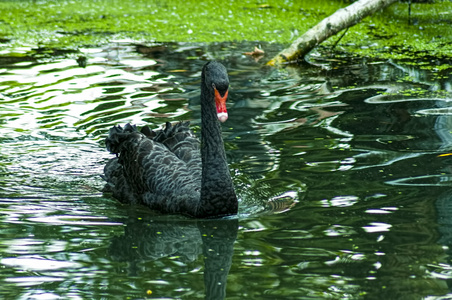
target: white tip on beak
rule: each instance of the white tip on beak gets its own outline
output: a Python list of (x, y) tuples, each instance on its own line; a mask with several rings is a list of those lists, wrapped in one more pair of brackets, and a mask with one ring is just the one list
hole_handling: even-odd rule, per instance
[(225, 112), (220, 112), (222, 113), (217, 113), (218, 120), (223, 123), (228, 119), (228, 114)]

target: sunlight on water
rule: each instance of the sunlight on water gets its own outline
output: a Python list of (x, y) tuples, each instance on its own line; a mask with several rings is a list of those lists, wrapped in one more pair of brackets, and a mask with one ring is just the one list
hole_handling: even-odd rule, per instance
[(47, 260), (41, 257), (30, 257), (26, 258), (22, 257), (23, 258), (6, 258), (1, 260), (1, 263), (7, 266), (28, 270), (35, 271), (54, 270), (68, 268), (80, 268), (81, 266), (80, 264), (68, 262), (61, 261)]

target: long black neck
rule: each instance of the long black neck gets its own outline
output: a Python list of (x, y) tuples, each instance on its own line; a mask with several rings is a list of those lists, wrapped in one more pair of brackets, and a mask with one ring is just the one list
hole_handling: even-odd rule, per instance
[(201, 137), (202, 171), (201, 194), (201, 200), (197, 212), (197, 217), (216, 217), (236, 214), (238, 204), (228, 166), (222, 138), (222, 133), (220, 124), (218, 120), (217, 115), (214, 98), (214, 88), (206, 87), (203, 76), (201, 86), (201, 118), (202, 122)]

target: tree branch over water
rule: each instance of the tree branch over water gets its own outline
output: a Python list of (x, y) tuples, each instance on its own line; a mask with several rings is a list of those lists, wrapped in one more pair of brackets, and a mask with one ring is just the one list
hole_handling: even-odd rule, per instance
[(290, 46), (279, 53), (266, 64), (273, 66), (281, 64), (287, 64), (294, 63), (300, 60), (315, 47), (330, 37), (345, 29), (357, 24), (364, 18), (374, 13), (379, 10), (384, 8), (395, 2), (397, 0), (359, 0), (350, 5), (335, 12), (334, 14), (323, 20), (300, 37), (293, 42)]

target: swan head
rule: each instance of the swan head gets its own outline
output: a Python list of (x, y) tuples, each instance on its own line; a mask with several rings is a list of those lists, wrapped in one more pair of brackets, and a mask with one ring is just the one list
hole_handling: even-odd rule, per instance
[(228, 95), (229, 81), (227, 71), (225, 67), (220, 63), (214, 61), (207, 63), (204, 67), (203, 73), (204, 83), (211, 92), (208, 94), (213, 94), (214, 96), (215, 103), (218, 120), (221, 122), (225, 122), (228, 118), (228, 115), (226, 107), (226, 103)]

